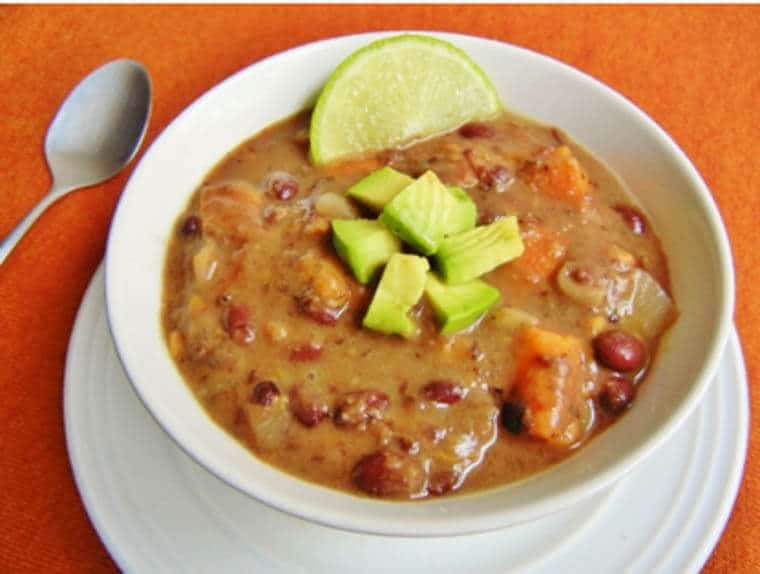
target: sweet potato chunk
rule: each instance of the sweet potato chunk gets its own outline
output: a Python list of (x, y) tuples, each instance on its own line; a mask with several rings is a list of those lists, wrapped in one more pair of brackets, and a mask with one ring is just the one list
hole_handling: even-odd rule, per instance
[(298, 260), (297, 267), (305, 285), (305, 289), (298, 297), (299, 308), (306, 314), (321, 324), (331, 324), (337, 321), (347, 307), (351, 296), (351, 290), (350, 281), (346, 273), (336, 262), (329, 258), (309, 251)]
[(567, 202), (578, 209), (582, 208), (586, 196), (590, 191), (589, 179), (577, 160), (567, 146), (562, 145), (523, 165), (519, 174), (538, 191), (548, 196)]
[(565, 256), (568, 242), (561, 233), (539, 226), (535, 226), (521, 235), (525, 249), (523, 255), (511, 262), (510, 269), (530, 282), (536, 284), (549, 279), (555, 271)]
[(587, 404), (583, 388), (584, 376), (584, 354), (580, 341), (574, 337), (534, 327), (521, 329), (515, 340), (515, 359), (516, 369), (511, 392), (512, 399), (524, 405), (523, 425), (530, 436), (561, 447), (569, 447), (582, 438), (586, 430)]
[(204, 231), (214, 235), (222, 237), (226, 236), (243, 239), (249, 239), (261, 225), (261, 212), (264, 199), (262, 194), (245, 181), (235, 181), (204, 187), (200, 193), (200, 214)]

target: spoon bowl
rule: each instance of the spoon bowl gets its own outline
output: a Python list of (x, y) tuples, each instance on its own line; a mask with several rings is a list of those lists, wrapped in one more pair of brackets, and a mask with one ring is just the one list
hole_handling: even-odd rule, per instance
[(71, 191), (103, 182), (114, 176), (128, 164), (137, 152), (147, 129), (151, 108), (151, 80), (142, 63), (128, 59), (120, 59), (105, 64), (91, 73), (74, 88), (64, 101), (49, 127), (45, 142), (45, 154), (52, 177), (51, 190), (13, 230), (0, 244), (0, 265), (28, 229), (47, 207)]

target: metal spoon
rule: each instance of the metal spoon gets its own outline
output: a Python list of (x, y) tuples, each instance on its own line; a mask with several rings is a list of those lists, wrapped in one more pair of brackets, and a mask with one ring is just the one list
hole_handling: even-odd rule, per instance
[(66, 98), (49, 127), (45, 142), (45, 155), (53, 179), (50, 191), (0, 243), (0, 265), (38, 217), (53, 203), (71, 191), (100, 183), (114, 176), (126, 166), (139, 149), (147, 127), (151, 109), (151, 84), (149, 75), (143, 65), (133, 60), (119, 59), (106, 64), (92, 72), (78, 84)]

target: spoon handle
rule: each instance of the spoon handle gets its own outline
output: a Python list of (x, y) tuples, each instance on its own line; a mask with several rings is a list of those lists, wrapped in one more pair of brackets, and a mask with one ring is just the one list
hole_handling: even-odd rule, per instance
[(47, 208), (65, 194), (65, 190), (59, 189), (54, 185), (50, 192), (41, 199), (33, 208), (11, 231), (0, 243), (0, 264), (1, 266), (10, 253), (32, 225)]

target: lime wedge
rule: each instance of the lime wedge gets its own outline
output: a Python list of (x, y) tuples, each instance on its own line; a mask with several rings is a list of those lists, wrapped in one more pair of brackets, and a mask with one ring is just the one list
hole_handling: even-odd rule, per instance
[(390, 147), (453, 129), (469, 121), (492, 118), (500, 113), (502, 108), (499, 96), (487, 76), (465, 53), (448, 42), (422, 35), (400, 35), (371, 43), (355, 52), (342, 62), (330, 76), (319, 97), (311, 119), (310, 131), (312, 160), (317, 165)]

